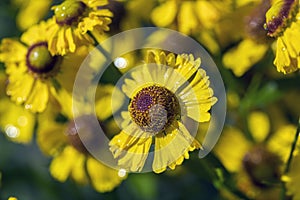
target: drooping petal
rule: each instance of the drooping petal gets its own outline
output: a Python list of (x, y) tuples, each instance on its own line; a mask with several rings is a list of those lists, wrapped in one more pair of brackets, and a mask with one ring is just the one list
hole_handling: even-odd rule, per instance
[(32, 90), (25, 103), (25, 107), (33, 112), (43, 112), (47, 106), (48, 101), (49, 97), (49, 91), (48, 84), (38, 79), (36, 80), (35, 81), (33, 87), (32, 85)]
[[(77, 179), (82, 179), (83, 176), (83, 168), (85, 160), (85, 156), (84, 155), (77, 152), (77, 150), (70, 146), (67, 146), (63, 151), (63, 152), (53, 159), (50, 166), (50, 172), (53, 177), (59, 181), (63, 182), (66, 181), (69, 176), (73, 175), (79, 178), (74, 178)], [(77, 168), (81, 170), (82, 170), (82, 172), (77, 171), (79, 170), (73, 171), (73, 170)]]
[(67, 137), (65, 133), (64, 133), (66, 129), (66, 125), (61, 122), (59, 123), (53, 119), (56, 119), (58, 114), (60, 111), (60, 107), (57, 102), (53, 101), (45, 111), (38, 116), (38, 124), (43, 124), (37, 127), (37, 142), (40, 148), (44, 154), (54, 156), (58, 155), (67, 142)]
[(111, 140), (109, 144), (111, 152), (113, 153), (114, 158), (118, 159), (118, 165), (126, 170), (134, 172), (142, 170), (148, 155), (149, 151), (152, 141), (152, 137), (148, 133), (144, 132), (137, 127), (133, 123), (126, 128), (126, 129), (122, 131)]
[(213, 90), (208, 86), (210, 85), (209, 78), (206, 74), (204, 70), (200, 69), (199, 69), (196, 74), (195, 76), (188, 86), (183, 89), (179, 94), (179, 96), (183, 102), (187, 112), (187, 116), (199, 122), (209, 121), (210, 117), (210, 115), (208, 112), (211, 108), (217, 101), (217, 97), (213, 97)]
[(181, 165), (184, 159), (189, 159), (189, 153), (187, 152), (200, 148), (200, 144), (192, 137), (184, 125), (180, 122), (178, 122), (178, 127), (173, 126), (171, 131), (166, 131), (167, 133), (165, 135), (161, 133), (155, 137), (155, 148), (154, 159), (152, 167), (154, 172), (159, 173), (165, 171), (168, 167), (173, 170), (177, 165)]
[(67, 43), (69, 47), (69, 51), (71, 52), (75, 52), (76, 47), (72, 33), (72, 29), (70, 27), (66, 29), (66, 31), (65, 35)]

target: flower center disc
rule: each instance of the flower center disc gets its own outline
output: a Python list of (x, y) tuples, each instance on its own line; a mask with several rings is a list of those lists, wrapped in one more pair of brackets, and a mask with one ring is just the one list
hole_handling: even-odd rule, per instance
[(165, 130), (173, 122), (176, 117), (180, 115), (180, 107), (177, 99), (175, 95), (170, 91), (166, 88), (154, 85), (154, 86), (145, 87), (138, 92), (133, 98), (129, 105), (129, 111), (131, 116), (133, 120), (139, 127), (145, 131), (150, 132), (156, 134), (160, 132)]
[(56, 22), (61, 25), (70, 25), (75, 21), (77, 21), (78, 17), (81, 16), (84, 11), (86, 6), (85, 5), (84, 3), (80, 1), (66, 0), (61, 4), (55, 7), (54, 12), (56, 18)]
[(49, 72), (54, 68), (57, 58), (56, 56), (51, 56), (50, 52), (48, 51), (47, 44), (46, 42), (42, 42), (33, 45), (29, 48), (26, 56), (26, 60), (28, 68), (32, 71), (36, 73), (45, 73)]

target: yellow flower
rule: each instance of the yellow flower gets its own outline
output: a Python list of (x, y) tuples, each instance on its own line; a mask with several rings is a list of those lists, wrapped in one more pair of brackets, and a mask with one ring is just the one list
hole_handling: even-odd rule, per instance
[(20, 106), (15, 105), (5, 94), (5, 88), (6, 77), (4, 72), (0, 70), (0, 105), (1, 103), (0, 112), (0, 127), (9, 139), (12, 141), (20, 143), (27, 143), (31, 142), (33, 134), (35, 122), (35, 116), (27, 110)]
[(22, 30), (28, 29), (31, 26), (38, 23), (39, 21), (45, 17), (49, 10), (52, 0), (38, 0), (40, 1), (32, 0), (13, 0), (12, 3), (21, 9), (18, 12), (16, 20), (18, 27)]
[[(76, 123), (80, 120), (80, 124), (75, 124), (72, 111), (72, 96), (68, 93), (57, 93), (60, 105), (55, 101), (51, 101), (51, 103), (44, 113), (39, 116), (39, 125), (37, 131), (37, 141), (39, 146), (44, 153), (53, 157), (50, 167), (50, 172), (53, 177), (59, 181), (64, 182), (70, 177), (78, 183), (81, 184), (91, 184), (98, 192), (107, 192), (112, 190), (116, 187), (126, 178), (126, 174), (122, 173), (103, 164), (94, 157), (90, 153), (81, 140), (78, 132), (85, 130), (87, 135), (93, 134), (94, 129), (89, 126), (89, 122), (92, 117), (89, 113), (85, 114), (78, 117)], [(112, 110), (108, 105), (108, 100), (110, 103), (110, 97), (114, 88), (113, 86), (109, 85), (99, 86), (99, 91), (102, 91), (100, 99), (97, 98), (96, 109), (97, 107), (97, 115), (104, 120), (111, 116)], [(100, 122), (103, 129), (107, 127)], [(102, 110), (104, 105), (106, 109), (104, 113)], [(110, 111), (110, 115), (106, 114)]]
[(289, 0), (274, 0), (273, 4), (266, 14), (266, 22), (265, 27), (268, 31), (268, 36), (276, 38), (276, 56), (274, 62), (278, 72), (283, 72), (284, 74), (293, 72), (300, 68), (300, 43), (299, 39), (300, 33), (300, 23), (299, 0), (287, 1)]
[[(128, 171), (142, 171), (154, 139), (155, 142), (152, 168), (154, 172), (159, 173), (165, 171), (167, 167), (174, 170), (176, 166), (182, 164), (184, 158), (189, 159), (189, 151), (201, 148), (199, 142), (194, 139), (184, 123), (187, 118), (195, 120), (195, 122), (205, 122), (210, 120), (210, 115), (209, 111), (217, 100), (213, 95), (213, 90), (209, 87), (210, 83), (209, 78), (204, 70), (200, 68), (200, 58), (194, 59), (193, 55), (182, 54), (177, 56), (172, 53), (167, 54), (161, 51), (149, 51), (147, 55), (146, 64), (134, 71), (130, 73), (132, 78), (126, 78), (122, 88), (123, 91), (130, 100), (127, 111), (122, 112), (123, 121), (121, 126), (123, 130), (110, 141), (110, 149), (115, 157), (118, 161), (118, 165)], [(186, 83), (189, 79), (189, 84)]]
[(0, 48), (0, 61), (4, 62), (6, 67), (6, 71), (9, 81), (7, 86), (6, 93), (10, 96), (12, 100), (18, 104), (25, 104), (25, 108), (30, 110), (33, 112), (41, 112), (45, 110), (50, 94), (55, 88), (59, 84), (71, 90), (73, 84), (74, 74), (87, 54), (87, 49), (83, 47), (74, 53), (71, 53), (63, 58), (60, 56), (51, 56), (50, 52), (48, 51), (47, 40), (45, 33), (49, 23), (43, 22), (42, 23), (31, 28), (20, 37), (21, 42), (13, 39), (3, 39)]
[(280, 188), (275, 185), (279, 183), (283, 170), (288, 158), (291, 146), (293, 142), (295, 131), (296, 130), (295, 126), (288, 124), (282, 124), (275, 132), (270, 133), (271, 130), (269, 117), (264, 112), (258, 111), (249, 113), (248, 124), (253, 141), (247, 138), (243, 132), (237, 128), (231, 127), (226, 127), (223, 132), (221, 137), (214, 149), (214, 152), (228, 171), (232, 172), (236, 181), (237, 187), (247, 195), (251, 199), (274, 199), (280, 192)]
[(106, 0), (66, 0), (59, 5), (53, 6), (51, 10), (54, 10), (54, 16), (50, 20), (50, 26), (47, 35), (49, 39), (48, 43), (50, 52), (53, 55), (57, 54), (64, 55), (69, 52), (74, 52), (77, 46), (84, 45), (88, 45), (94, 42), (91, 36), (86, 32), (90, 31), (93, 32), (102, 33), (109, 30), (108, 26), (111, 22), (112, 13), (108, 9), (104, 9), (100, 8), (107, 4)]

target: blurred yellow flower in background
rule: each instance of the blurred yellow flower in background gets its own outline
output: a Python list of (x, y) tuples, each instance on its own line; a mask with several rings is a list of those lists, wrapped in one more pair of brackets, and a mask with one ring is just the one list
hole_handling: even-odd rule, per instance
[[(152, 138), (155, 138), (154, 160), (153, 159), (152, 168), (154, 172), (159, 173), (165, 171), (168, 167), (172, 169), (181, 164), (185, 158), (189, 158), (188, 152), (200, 148), (200, 144), (191, 135), (181, 119), (185, 117), (189, 117), (197, 122), (203, 122), (211, 120), (209, 111), (217, 100), (213, 95), (213, 91), (209, 86), (210, 83), (204, 70), (200, 68), (200, 58), (196, 59), (191, 55), (184, 54), (175, 56), (173, 53), (166, 53), (162, 51), (149, 51), (147, 55), (146, 63), (155, 65), (148, 68), (147, 64), (143, 65), (141, 71), (136, 71), (131, 73), (132, 79), (125, 79), (125, 83), (122, 87), (123, 92), (132, 100), (128, 106), (128, 111), (122, 113), (123, 121), (122, 126), (123, 130), (110, 141), (110, 148), (119, 165), (123, 168), (129, 171), (142, 171), (153, 141)], [(190, 78), (191, 82), (183, 88), (179, 89)], [(175, 79), (177, 84), (174, 84)], [(164, 67), (169, 66), (169, 68)]]
[[(95, 129), (88, 124), (92, 116), (87, 113), (77, 118), (78, 120), (76, 124), (73, 118), (72, 107), (72, 99), (69, 93), (58, 93), (57, 95), (62, 107), (56, 101), (52, 101), (51, 103), (44, 113), (40, 114), (38, 121), (44, 126), (39, 126), (37, 132), (37, 141), (39, 146), (44, 153), (53, 157), (50, 167), (50, 172), (53, 177), (59, 181), (64, 182), (70, 177), (78, 183), (81, 184), (85, 184), (90, 183), (98, 192), (106, 192), (111, 191), (121, 183), (125, 179), (127, 175), (119, 172), (105, 165), (92, 156), (88, 150), (82, 142), (78, 133), (82, 130), (89, 131), (86, 135), (90, 135), (94, 134)], [(96, 106), (97, 110), (97, 115), (103, 120), (109, 117), (112, 112), (110, 105), (110, 97), (114, 88), (113, 86), (107, 85), (99, 86), (101, 94), (97, 100)], [(110, 132), (104, 124), (100, 120), (99, 124), (104, 130)], [(92, 142), (97, 145), (97, 141)]]
[(290, 153), (291, 144), (293, 144), (296, 127), (290, 124), (284, 124), (277, 130), (273, 133), (271, 133), (270, 119), (264, 112), (258, 111), (250, 112), (248, 119), (248, 124), (253, 140), (249, 139), (240, 129), (233, 127), (226, 127), (220, 140), (214, 150), (217, 156), (229, 171), (235, 174), (238, 188), (246, 194), (249, 198), (260, 199), (277, 199), (281, 189), (279, 184), (281, 176), (284, 175), (284, 169)]
[(48, 43), (51, 54), (54, 55), (58, 54), (60, 55), (64, 55), (69, 52), (74, 52), (77, 46), (94, 44), (93, 38), (86, 32), (90, 31), (94, 31), (98, 34), (102, 33), (109, 30), (108, 26), (111, 22), (112, 13), (107, 9), (100, 8), (107, 5), (107, 0), (100, 0), (96, 1), (86, 0), (79, 1), (75, 0), (65, 0), (60, 4), (52, 7), (52, 10), (54, 10), (54, 16), (50, 20), (50, 25), (47, 34), (49, 38)]

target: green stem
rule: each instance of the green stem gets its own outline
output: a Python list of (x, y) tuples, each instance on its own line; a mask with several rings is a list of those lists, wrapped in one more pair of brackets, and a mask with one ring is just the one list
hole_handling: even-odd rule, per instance
[(293, 158), (294, 151), (296, 147), (298, 139), (300, 132), (300, 118), (299, 116), (297, 130), (295, 135), (293, 143), (291, 149), (287, 163), (285, 167), (284, 174), (285, 172), (285, 174), (289, 172), (291, 163)]
[[(300, 118), (299, 116), (298, 122), (297, 131), (296, 131), (292, 145), (288, 159), (284, 170), (284, 174), (287, 174), (289, 172), (291, 165), (295, 149), (296, 149), (297, 143), (299, 137), (300, 131)], [(284, 184), (284, 182), (282, 182), (282, 190), (281, 199), (283, 200), (287, 199), (285, 198), (286, 196), (286, 188)]]

